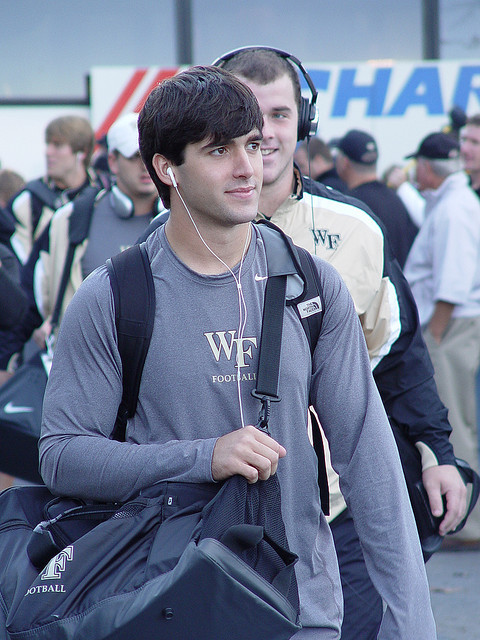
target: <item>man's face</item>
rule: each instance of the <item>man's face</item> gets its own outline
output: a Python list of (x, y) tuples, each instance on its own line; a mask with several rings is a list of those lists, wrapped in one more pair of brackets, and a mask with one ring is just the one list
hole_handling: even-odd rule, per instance
[(416, 180), (419, 191), (424, 191), (433, 188), (433, 185), (431, 181), (431, 171), (430, 166), (428, 160), (422, 157), (418, 157), (416, 161)]
[(157, 193), (156, 188), (146, 169), (139, 153), (136, 154), (130, 158), (127, 158), (118, 152), (109, 154), (109, 165), (112, 172), (116, 177), (117, 186), (130, 198), (134, 200), (140, 198), (154, 198)]
[(462, 129), (461, 136), (461, 156), (463, 160), (465, 170), (471, 173), (480, 174), (480, 127), (471, 124), (466, 126)]
[(65, 187), (69, 185), (69, 177), (73, 175), (83, 166), (81, 158), (74, 153), (70, 144), (56, 139), (47, 141), (46, 152), (47, 175), (56, 183), (61, 187)]
[(273, 82), (265, 85), (259, 85), (243, 77), (239, 78), (249, 86), (255, 95), (264, 116), (263, 137), (261, 148), (264, 174), (263, 181), (264, 186), (288, 184), (291, 189), (293, 177), (293, 159), (297, 142), (298, 118), (298, 107), (291, 79), (285, 74)]
[(254, 130), (248, 134), (220, 144), (213, 144), (208, 140), (187, 145), (184, 154), (185, 162), (173, 168), (179, 191), (196, 222), (200, 220), (204, 227), (229, 227), (251, 221), (257, 215), (259, 195), (262, 185), (262, 158), (260, 150), (261, 132)]

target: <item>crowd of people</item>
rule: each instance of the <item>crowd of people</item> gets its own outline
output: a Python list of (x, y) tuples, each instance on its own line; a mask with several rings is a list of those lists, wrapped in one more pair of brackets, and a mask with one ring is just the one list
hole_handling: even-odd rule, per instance
[[(92, 161), (96, 139), (88, 120), (73, 115), (53, 120), (46, 129), (46, 177), (4, 190), (0, 218), (0, 382), (12, 377), (33, 342), (40, 349), (54, 336), (54, 359), (46, 391), (40, 450), (40, 471), (52, 492), (94, 500), (125, 500), (159, 480), (212, 483), (240, 473), (252, 483), (278, 473), (282, 492), (282, 513), (290, 546), (299, 556), (297, 574), (303, 628), (295, 639), (436, 638), (424, 565), (392, 429), (399, 428), (420, 453), (424, 487), (443, 536), (457, 528), (466, 510), (466, 489), (454, 463), (457, 455), (479, 470), (476, 383), (480, 362), (480, 115), (468, 118), (458, 138), (442, 131), (429, 134), (412, 154), (417, 169), (413, 181), (400, 167), (378, 176), (378, 144), (369, 132), (353, 129), (329, 143), (315, 135), (312, 101), (301, 97), (299, 74), (307, 73), (295, 57), (264, 46), (231, 51), (209, 67), (195, 67), (161, 83), (152, 93), (140, 113), (121, 116), (106, 136), (108, 164)], [(280, 372), (280, 402), (272, 408), (270, 436), (255, 428), (258, 406), (248, 384), (212, 384), (221, 374), (256, 365), (262, 322), (263, 287), (268, 276), (261, 237), (253, 221), (269, 220), (312, 254), (323, 289), (323, 321), (318, 342), (310, 358), (295, 312), (286, 315)], [(154, 276), (157, 302), (155, 327), (141, 382), (137, 412), (128, 425), (126, 444), (111, 440), (122, 384), (105, 260), (144, 237)], [(329, 515), (321, 512), (310, 432), (318, 428), (324, 441), (330, 496)], [(480, 550), (480, 509), (477, 505), (463, 530), (443, 543)], [(155, 225), (155, 215), (169, 210), (167, 224)], [(7, 487), (14, 479), (2, 476), (0, 480)]]

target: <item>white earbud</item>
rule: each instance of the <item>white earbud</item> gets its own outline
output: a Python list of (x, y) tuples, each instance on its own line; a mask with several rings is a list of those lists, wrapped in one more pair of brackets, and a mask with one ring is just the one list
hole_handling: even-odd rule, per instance
[(169, 176), (172, 182), (173, 187), (174, 187), (176, 190), (178, 185), (177, 184), (173, 171), (171, 167), (168, 167), (166, 172)]

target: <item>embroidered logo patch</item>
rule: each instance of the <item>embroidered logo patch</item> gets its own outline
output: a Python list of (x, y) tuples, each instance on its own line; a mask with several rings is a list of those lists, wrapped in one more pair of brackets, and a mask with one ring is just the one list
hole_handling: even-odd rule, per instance
[(322, 309), (321, 301), (319, 296), (316, 297), (309, 300), (303, 301), (297, 305), (297, 307), (301, 317), (304, 318), (320, 313)]

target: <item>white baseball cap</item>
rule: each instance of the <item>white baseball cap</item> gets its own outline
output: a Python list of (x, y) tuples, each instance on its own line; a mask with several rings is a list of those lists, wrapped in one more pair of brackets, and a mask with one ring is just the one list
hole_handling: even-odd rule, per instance
[(138, 129), (137, 123), (138, 121), (138, 113), (129, 113), (119, 118), (110, 128), (107, 134), (107, 146), (109, 152), (117, 151), (127, 158), (130, 158), (134, 155), (139, 152)]

